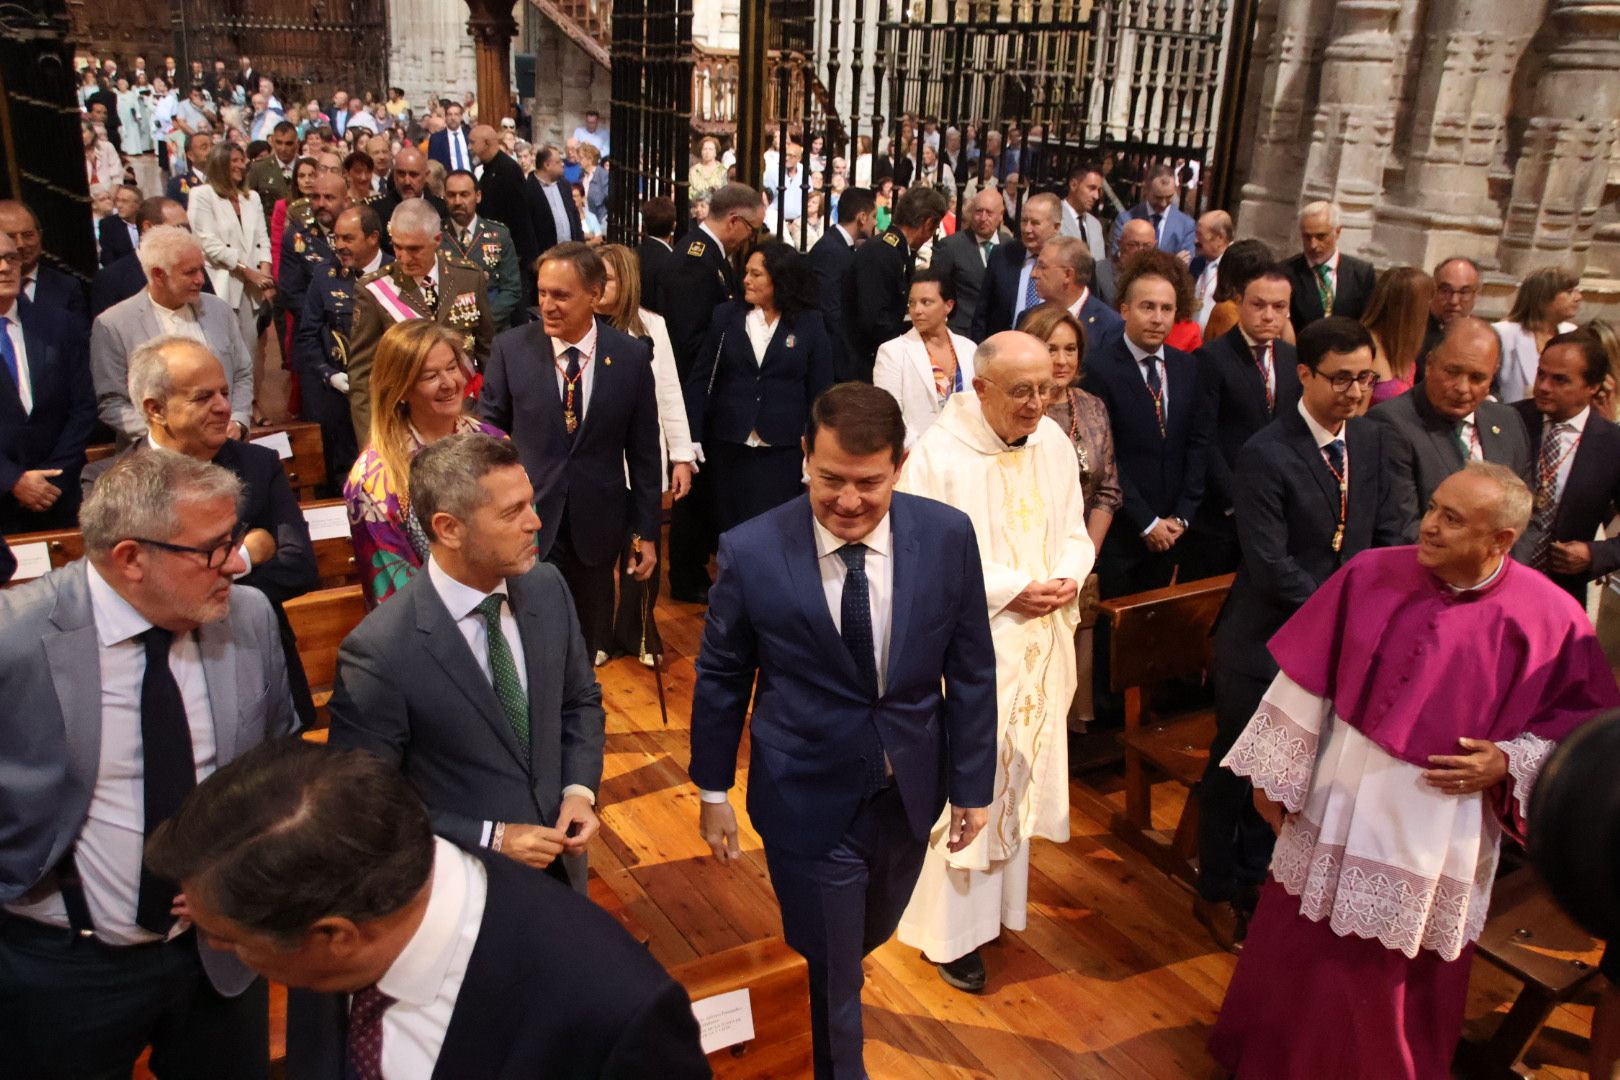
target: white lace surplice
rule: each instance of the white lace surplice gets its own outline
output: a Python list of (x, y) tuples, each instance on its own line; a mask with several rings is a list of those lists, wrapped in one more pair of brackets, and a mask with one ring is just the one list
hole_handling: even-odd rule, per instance
[[(1451, 795), (1425, 783), (1422, 768), (1394, 758), (1333, 713), (1332, 704), (1279, 673), (1265, 695), (1258, 710), (1222, 763), (1290, 810), (1277, 842), (1270, 872), (1299, 901), (1301, 913), (1316, 922), (1326, 918), (1335, 934), (1373, 939), (1411, 958), (1422, 947), (1452, 961), (1481, 931), (1487, 914), (1501, 831), (1492, 803), (1482, 794)], [(1507, 754), (1516, 813), (1523, 818), (1538, 770), (1554, 744), (1528, 733), (1497, 745)]]

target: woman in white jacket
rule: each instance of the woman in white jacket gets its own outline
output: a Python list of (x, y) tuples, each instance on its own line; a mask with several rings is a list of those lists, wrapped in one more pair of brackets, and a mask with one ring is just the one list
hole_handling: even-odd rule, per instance
[(1539, 364), (1540, 353), (1553, 336), (1573, 330), (1582, 299), (1578, 275), (1560, 267), (1548, 266), (1532, 271), (1520, 285), (1507, 318), (1493, 324), (1501, 340), (1502, 352), (1499, 370), (1498, 400), (1511, 404), (1530, 396)]
[[(598, 249), (606, 268), (606, 284), (594, 310), (618, 330), (647, 342), (652, 349), (654, 384), (660, 432), (661, 453), (665, 477), (664, 488), (675, 501), (687, 496), (696, 468), (683, 392), (664, 318), (640, 306), (640, 271), (638, 255), (625, 245), (607, 244)], [(662, 559), (647, 582), (638, 582), (627, 573), (621, 576), (619, 605), (614, 623), (613, 640), (616, 654), (636, 656), (650, 667), (663, 648), (651, 612), (657, 597)]]
[(906, 445), (908, 450), (936, 419), (952, 394), (971, 387), (975, 343), (950, 331), (947, 323), (955, 304), (955, 290), (948, 274), (927, 268), (913, 275), (907, 309), (913, 329), (880, 345), (876, 356), (872, 382), (892, 395), (900, 405), (906, 428)]
[(203, 250), (213, 291), (236, 311), (244, 338), (254, 352), (255, 422), (259, 422), (258, 393), (262, 378), (263, 352), (258, 331), (258, 307), (274, 298), (276, 287), (271, 272), (272, 261), (266, 221), (258, 194), (245, 186), (246, 158), (243, 149), (222, 141), (216, 144), (205, 165), (206, 184), (190, 190), (188, 212), (191, 228)]

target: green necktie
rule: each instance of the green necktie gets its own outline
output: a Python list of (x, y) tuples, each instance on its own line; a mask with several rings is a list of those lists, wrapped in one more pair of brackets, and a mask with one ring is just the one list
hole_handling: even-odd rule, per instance
[(1315, 269), (1318, 280), (1318, 289), (1324, 316), (1332, 315), (1333, 291), (1329, 275), (1330, 271), (1327, 263), (1317, 265)]
[(1454, 424), (1454, 436), (1461, 455), (1463, 464), (1466, 465), (1472, 459), (1470, 441), (1465, 435), (1465, 422), (1459, 421)]
[(486, 622), (489, 658), (494, 688), (507, 719), (521, 747), (526, 753), (530, 748), (529, 702), (521, 683), (510, 646), (501, 628), (501, 610), (505, 595), (497, 593), (488, 596), (474, 609)]

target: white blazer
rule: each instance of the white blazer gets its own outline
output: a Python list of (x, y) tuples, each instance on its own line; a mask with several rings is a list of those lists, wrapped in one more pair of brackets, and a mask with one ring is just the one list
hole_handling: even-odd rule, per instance
[[(1539, 366), (1539, 358), (1533, 333), (1520, 324), (1504, 320), (1492, 324), (1501, 341), (1501, 360), (1499, 376), (1499, 401), (1512, 404), (1530, 396)], [(1574, 322), (1560, 322), (1557, 328), (1558, 333), (1567, 333), (1578, 328)]]
[[(889, 392), (900, 405), (906, 428), (906, 448), (910, 448), (934, 421), (942, 410), (926, 348), (918, 332), (913, 329), (882, 344), (876, 354), (873, 377), (873, 384)], [(974, 374), (973, 357), (977, 345), (969, 338), (951, 332), (950, 338), (956, 354), (963, 392), (972, 392), (970, 384)]]
[(664, 490), (668, 489), (669, 463), (692, 463), (694, 456), (682, 386), (665, 320), (659, 315), (641, 307), (638, 314), (652, 341), (653, 367), (660, 433), (663, 484)]
[[(250, 190), (240, 195), (240, 217), (228, 199), (220, 197), (208, 184), (192, 188), (189, 196), (188, 213), (191, 228), (204, 252), (208, 275), (215, 293), (234, 309), (240, 308), (246, 284), (231, 272), (240, 264), (255, 268), (271, 262), (271, 252), (265, 219), (258, 194)], [(256, 304), (261, 298), (254, 289), (252, 299)]]

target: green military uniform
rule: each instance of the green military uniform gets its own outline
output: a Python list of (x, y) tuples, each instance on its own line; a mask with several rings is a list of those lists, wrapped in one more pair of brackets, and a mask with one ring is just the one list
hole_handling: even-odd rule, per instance
[(521, 302), (522, 287), (519, 260), (509, 229), (503, 224), (476, 215), (471, 225), (471, 234), (463, 244), (463, 230), (452, 221), (446, 223), (441, 236), (441, 251), (472, 263), (486, 272), (490, 311), (497, 330), (508, 327)]
[(848, 370), (838, 372), (840, 379), (871, 382), (877, 349), (885, 342), (906, 332), (908, 325), (906, 318), (909, 286), (915, 266), (915, 256), (899, 227), (891, 226), (875, 239), (859, 246), (844, 280), (843, 307), (845, 332), (849, 340)]
[(285, 174), (280, 163), (273, 152), (253, 163), (249, 168), (246, 177), (247, 186), (259, 195), (268, 227), (276, 201), (293, 196), (292, 175), (296, 170), (297, 155)]
[(482, 372), (495, 331), (483, 271), (472, 263), (440, 251), (437, 262), (438, 302), (436, 309), (430, 310), (417, 281), (404, 276), (394, 261), (361, 278), (355, 289), (348, 362), (350, 407), (355, 432), (363, 443), (370, 434), (369, 382), (374, 353), (382, 334), (397, 321), (367, 288), (374, 280), (389, 278), (404, 303), (418, 317), (430, 317), (461, 334), (463, 346), (478, 371)]

